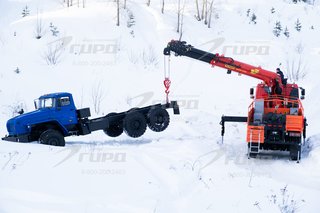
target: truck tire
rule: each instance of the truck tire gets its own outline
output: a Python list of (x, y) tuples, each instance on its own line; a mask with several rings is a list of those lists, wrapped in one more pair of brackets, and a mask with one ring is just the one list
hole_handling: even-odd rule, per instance
[(147, 124), (146, 125), (146, 120), (144, 115), (138, 112), (133, 112), (135, 111), (128, 113), (124, 119), (123, 124), (125, 133), (129, 136), (135, 138), (142, 136), (146, 130)]
[(65, 146), (65, 142), (64, 137), (61, 132), (58, 131), (53, 129), (49, 129), (49, 130), (44, 131), (40, 136), (39, 140), (41, 144), (43, 144), (55, 146)]
[[(123, 132), (123, 124), (122, 120), (120, 120), (110, 123), (109, 127), (103, 130), (105, 134), (109, 136), (110, 137), (116, 137), (120, 136)], [(116, 115), (118, 113), (110, 113), (105, 117)]]
[(156, 107), (158, 108), (150, 109), (147, 115), (148, 123), (147, 123), (149, 128), (153, 131), (158, 132), (164, 131), (168, 126), (170, 121), (170, 118), (168, 113), (167, 110), (163, 109), (164, 108)]
[(250, 151), (249, 156), (249, 158), (256, 158), (257, 157), (257, 153), (251, 153)]
[(304, 123), (303, 136), (303, 142), (305, 142), (306, 134), (307, 121), (305, 117), (304, 119)]
[(300, 144), (295, 144), (290, 146), (290, 159), (294, 161), (297, 161), (301, 159), (301, 144), (299, 143)]

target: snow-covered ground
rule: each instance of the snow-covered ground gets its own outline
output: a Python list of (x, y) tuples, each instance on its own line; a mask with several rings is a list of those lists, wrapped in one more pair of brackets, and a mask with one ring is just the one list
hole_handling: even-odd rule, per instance
[[(307, 76), (297, 82), (307, 90), (306, 99), (303, 103), (308, 121), (307, 140), (303, 150), (303, 159), (299, 164), (288, 160), (288, 152), (266, 152), (255, 160), (246, 158), (245, 124), (228, 124), (223, 144), (221, 144), (219, 120), (222, 114), (233, 115), (246, 115), (249, 103), (249, 88), (257, 84), (257, 80), (234, 74), (226, 76), (226, 71), (197, 61), (182, 57), (171, 57), (171, 78), (172, 82), (170, 98), (180, 100), (181, 116), (171, 115), (171, 123), (167, 130), (161, 133), (148, 132), (139, 139), (128, 138), (125, 134), (115, 139), (98, 132), (88, 136), (67, 138), (67, 146), (62, 148), (42, 145), (35, 143), (23, 144), (0, 141), (0, 212), (112, 212), (117, 213), (176, 212), (318, 212), (320, 208), (318, 198), (320, 194), (320, 135), (318, 122), (320, 118), (320, 87), (318, 67), (320, 67), (320, 8), (318, 0), (314, 6), (303, 3), (293, 4), (288, 1), (273, 0), (264, 2), (251, 0), (239, 1), (234, 0), (216, 1), (215, 12), (219, 17), (213, 16), (211, 29), (194, 19), (195, 11), (194, 1), (186, 0), (184, 9), (183, 40), (201, 49), (223, 53), (242, 61), (272, 70), (279, 66), (285, 71), (288, 64), (296, 63), (300, 57)], [(97, 116), (134, 107), (164, 101), (163, 72), (163, 49), (169, 40), (180, 38), (176, 31), (176, 1), (166, 1), (165, 13), (161, 14), (161, 1), (152, 1), (149, 8), (144, 0), (127, 1), (127, 10), (121, 9), (120, 26), (116, 27), (116, 5), (113, 1), (87, 0), (86, 8), (71, 7), (67, 8), (58, 0), (2, 0), (0, 4), (0, 130), (1, 137), (6, 134), (6, 121), (13, 116), (14, 107), (22, 104), (25, 111), (33, 111), (33, 99), (45, 93), (64, 91), (72, 93), (79, 108), (89, 106), (93, 110), (92, 98), (98, 91), (103, 94), (100, 110), (91, 113)], [(63, 42), (59, 64), (53, 66), (47, 65), (44, 56), (48, 49)], [(273, 35), (272, 31), (276, 21), (280, 21), (283, 27), (287, 26), (290, 32), (289, 39), (282, 35), (278, 38)], [(41, 19), (45, 33), (41, 39), (35, 39), (36, 18)], [(248, 9), (257, 16), (257, 24), (249, 24)], [(59, 31), (58, 37), (52, 36), (49, 26), (51, 22)], [(295, 31), (294, 24), (298, 17), (303, 26), (301, 32)], [(21, 13), (26, 4), (30, 10), (30, 15), (22, 18)], [(19, 67), (20, 74), (14, 72)], [(276, 12), (271, 13), (272, 6)]]

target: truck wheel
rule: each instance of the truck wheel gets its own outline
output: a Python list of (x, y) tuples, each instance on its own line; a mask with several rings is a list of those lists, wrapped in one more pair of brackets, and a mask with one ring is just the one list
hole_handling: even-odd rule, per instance
[(169, 114), (168, 114), (167, 110), (163, 109), (164, 108), (156, 107), (158, 108), (150, 109), (150, 110), (147, 115), (148, 121), (148, 126), (152, 131), (159, 132), (163, 131), (168, 127), (170, 120)]
[(146, 130), (147, 124), (146, 125), (146, 120), (144, 115), (138, 112), (129, 112), (124, 119), (123, 126), (124, 124), (124, 130), (128, 136), (135, 138), (142, 136)]
[(257, 153), (251, 153), (250, 151), (249, 156), (249, 158), (256, 158), (257, 157)]
[[(103, 130), (105, 134), (109, 136), (110, 137), (116, 137), (120, 136), (123, 132), (123, 127), (122, 120), (120, 120), (110, 123), (109, 128), (107, 128)], [(118, 113), (110, 113), (105, 117), (116, 115)]]
[(301, 144), (293, 144), (295, 145), (291, 145), (290, 148), (290, 156), (291, 160), (296, 161), (300, 159), (301, 159)]
[(59, 131), (53, 129), (49, 129), (49, 130), (44, 131), (40, 136), (39, 140), (41, 144), (43, 144), (55, 146), (65, 146), (65, 142), (64, 137)]
[(304, 121), (304, 125), (303, 134), (303, 143), (305, 140), (306, 136), (306, 132), (307, 122), (306, 124), (307, 121), (305, 117)]

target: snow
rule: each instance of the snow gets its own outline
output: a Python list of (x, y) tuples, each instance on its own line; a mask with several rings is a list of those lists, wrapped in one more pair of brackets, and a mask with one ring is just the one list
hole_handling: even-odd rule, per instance
[[(54, 147), (31, 143), (24, 144), (0, 141), (0, 212), (112, 212), (116, 213), (139, 212), (291, 212), (289, 208), (294, 208), (294, 212), (318, 212), (320, 189), (320, 147), (319, 118), (320, 89), (318, 68), (320, 64), (319, 57), (319, 3), (313, 6), (302, 3), (290, 4), (286, 1), (243, 1), (229, 0), (216, 2), (219, 19), (213, 19), (213, 27), (209, 29), (195, 19), (194, 1), (185, 1), (183, 40), (201, 49), (223, 53), (236, 59), (272, 70), (279, 66), (285, 71), (287, 60), (302, 58), (307, 71), (307, 76), (296, 83), (306, 88), (307, 94), (303, 103), (308, 121), (307, 138), (303, 151), (303, 160), (298, 164), (289, 160), (287, 152), (265, 152), (256, 159), (246, 159), (245, 124), (227, 124), (224, 143), (221, 144), (219, 120), (222, 115), (245, 115), (250, 102), (248, 89), (258, 84), (257, 80), (234, 74), (226, 76), (226, 71), (185, 57), (171, 57), (171, 76), (172, 83), (170, 97), (180, 101), (182, 115), (176, 116), (170, 112), (171, 121), (167, 130), (161, 133), (147, 131), (141, 138), (131, 139), (124, 134), (117, 138), (109, 138), (102, 132), (96, 132), (88, 136), (67, 138), (66, 147)], [(128, 10), (121, 9), (121, 27), (116, 27), (116, 9), (114, 1), (88, 0), (86, 8), (65, 7), (57, 0), (0, 1), (0, 10), (3, 15), (0, 19), (0, 136), (7, 134), (5, 126), (8, 119), (12, 117), (12, 106), (23, 103), (25, 111), (33, 111), (33, 99), (45, 93), (64, 91), (73, 93), (78, 108), (89, 107), (93, 110), (92, 91), (99, 89), (103, 94), (100, 112), (92, 112), (94, 116), (164, 101), (163, 72), (163, 49), (168, 41), (180, 37), (176, 32), (176, 1), (167, 1), (164, 15), (160, 11), (160, 1), (152, 1), (149, 8), (143, 0), (127, 1)], [(48, 66), (43, 58), (49, 43), (66, 38), (60, 62), (54, 66)], [(288, 26), (290, 33), (289, 39), (282, 35), (277, 39), (271, 32), (276, 21), (280, 21), (283, 27)], [(47, 33), (39, 40), (34, 38), (35, 24), (37, 20), (37, 9), (42, 19)], [(238, 54), (239, 48), (247, 48), (251, 46), (268, 47), (267, 53)], [(106, 52), (100, 50), (84, 52), (76, 48), (102, 44)], [(246, 12), (249, 7), (257, 16), (257, 25), (250, 24)], [(51, 21), (60, 31), (59, 37), (52, 36), (49, 27)], [(302, 32), (296, 32), (293, 25), (297, 18), (302, 22)], [(27, 4), (31, 11), (29, 16), (21, 18), (22, 8)], [(134, 26), (126, 27), (130, 12), (134, 18)], [(296, 53), (299, 45), (303, 47), (302, 54)], [(148, 63), (151, 57), (155, 59), (153, 63)], [(21, 74), (13, 72), (18, 67)], [(271, 14), (272, 6), (276, 12)]]

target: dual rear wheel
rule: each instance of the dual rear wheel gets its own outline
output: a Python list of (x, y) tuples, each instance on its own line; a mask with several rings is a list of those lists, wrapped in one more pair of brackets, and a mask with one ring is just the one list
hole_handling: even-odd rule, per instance
[[(120, 119), (110, 124), (109, 128), (105, 129), (104, 131), (107, 135), (111, 137), (115, 137), (120, 136), (124, 131), (129, 137), (137, 138), (141, 136), (145, 133), (147, 126), (153, 131), (158, 132), (164, 131), (168, 127), (170, 120), (169, 114), (166, 110), (162, 108), (158, 107), (157, 108), (153, 108), (149, 110), (149, 112), (145, 115), (138, 111), (133, 110), (128, 112), (124, 119)], [(110, 113), (110, 116), (117, 114), (115, 113)]]

